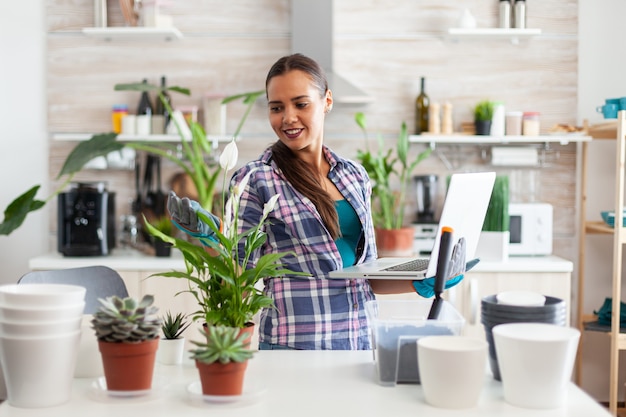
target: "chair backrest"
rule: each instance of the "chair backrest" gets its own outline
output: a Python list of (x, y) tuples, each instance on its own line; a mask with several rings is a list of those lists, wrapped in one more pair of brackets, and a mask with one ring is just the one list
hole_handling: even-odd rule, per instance
[(32, 271), (25, 274), (18, 280), (18, 284), (27, 283), (54, 283), (76, 285), (86, 287), (85, 304), (84, 314), (93, 314), (101, 305), (97, 298), (105, 298), (114, 295), (124, 298), (128, 296), (128, 292), (125, 284), (118, 272), (106, 266), (89, 266), (85, 267), (55, 270), (50, 270)]

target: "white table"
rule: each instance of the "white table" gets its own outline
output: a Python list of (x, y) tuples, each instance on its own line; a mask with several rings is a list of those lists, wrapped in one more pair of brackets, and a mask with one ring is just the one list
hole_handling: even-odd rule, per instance
[(145, 416), (183, 416), (187, 417), (202, 416), (298, 417), (371, 416), (379, 417), (394, 416), (447, 416), (480, 417), (490, 416), (507, 417), (528, 416), (547, 417), (562, 416), (583, 417), (610, 416), (603, 407), (573, 384), (570, 387), (567, 407), (555, 410), (537, 410), (518, 408), (503, 402), (502, 386), (489, 375), (485, 375), (485, 386), (478, 406), (468, 410), (446, 410), (426, 405), (420, 385), (398, 385), (392, 388), (378, 385), (371, 351), (260, 351), (249, 363), (246, 381), (247, 402), (224, 404), (205, 403), (187, 392), (187, 387), (198, 380), (197, 372), (191, 361), (181, 366), (157, 366), (155, 372), (156, 392), (142, 399), (115, 399), (91, 387), (95, 379), (75, 379), (71, 401), (61, 406), (37, 409), (23, 409), (11, 407), (7, 402), (0, 405), (0, 416), (54, 417)]

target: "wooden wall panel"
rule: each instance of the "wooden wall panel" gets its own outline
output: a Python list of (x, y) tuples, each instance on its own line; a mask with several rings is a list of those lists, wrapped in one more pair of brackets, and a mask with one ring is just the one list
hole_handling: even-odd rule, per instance
[[(471, 108), (478, 101), (485, 98), (504, 101), (507, 110), (534, 110), (540, 112), (543, 133), (554, 123), (576, 123), (578, 25), (576, 0), (549, 0), (528, 3), (528, 27), (542, 28), (542, 35), (513, 45), (508, 40), (450, 41), (444, 35), (447, 28), (455, 26), (462, 7), (470, 8), (480, 27), (495, 27), (497, 20), (497, 2), (440, 0), (338, 0), (334, 4), (335, 70), (375, 98), (374, 103), (367, 105), (337, 105), (327, 119), (326, 142), (342, 155), (354, 158), (357, 150), (366, 146), (354, 119), (355, 111), (365, 111), (373, 144), (375, 133), (381, 133), (386, 143), (393, 144), (403, 120), (413, 129), (413, 103), (419, 89), (419, 76), (427, 76), (427, 91), (432, 101), (453, 103), (455, 127), (471, 119)], [(202, 96), (207, 92), (230, 94), (264, 88), (265, 73), (277, 58), (290, 52), (290, 0), (190, 0), (173, 2), (164, 12), (170, 14), (184, 38), (177, 41), (114, 40), (109, 42), (86, 37), (79, 31), (93, 23), (93, 2), (89, 0), (46, 0), (48, 35), (47, 70), (48, 128), (50, 132), (101, 132), (110, 130), (110, 109), (113, 104), (126, 103), (134, 110), (139, 94), (113, 91), (115, 83), (134, 82), (146, 78), (155, 83), (165, 74), (169, 84), (191, 88), (192, 96), (173, 95), (174, 105), (200, 104)], [(510, 175), (515, 201), (545, 201), (555, 206), (555, 253), (570, 259), (576, 257), (576, 245), (572, 242), (576, 227), (576, 147), (555, 145), (546, 154), (546, 163), (543, 167), (519, 169), (498, 167), (497, 172)], [(437, 150), (444, 158), (434, 155), (419, 167), (420, 172), (447, 175), (452, 171), (470, 171), (494, 169), (483, 160), (485, 149), (479, 146), (439, 146)], [(274, 139), (266, 117), (265, 105), (262, 100), (255, 107), (244, 130), (244, 139), (240, 144), (240, 164), (257, 156)], [(110, 188), (118, 192), (118, 213), (128, 213), (128, 201), (134, 194), (132, 171), (86, 171), (78, 175), (77, 180), (108, 179)], [(74, 143), (50, 141), (50, 171), (53, 179)], [(117, 0), (109, 0), (109, 25), (124, 26)], [(228, 106), (228, 128), (233, 130), (244, 108), (239, 103)], [(175, 170), (165, 163), (164, 184)], [(415, 154), (424, 147), (416, 144), (410, 151)], [(56, 231), (56, 221), (51, 221), (51, 234)]]

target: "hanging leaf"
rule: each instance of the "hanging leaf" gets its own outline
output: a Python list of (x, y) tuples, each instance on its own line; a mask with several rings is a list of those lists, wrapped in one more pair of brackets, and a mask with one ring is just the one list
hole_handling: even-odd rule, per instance
[(39, 209), (45, 205), (45, 201), (35, 200), (34, 198), (41, 185), (37, 185), (32, 188), (17, 198), (4, 210), (4, 222), (0, 226), (0, 235), (8, 235), (15, 230), (22, 224), (28, 213)]
[(87, 141), (79, 143), (68, 156), (57, 178), (58, 179), (64, 175), (72, 174), (81, 170), (87, 162), (97, 157), (104, 156), (111, 152), (120, 150), (124, 147), (123, 143), (116, 141), (117, 134), (113, 133), (97, 134)]

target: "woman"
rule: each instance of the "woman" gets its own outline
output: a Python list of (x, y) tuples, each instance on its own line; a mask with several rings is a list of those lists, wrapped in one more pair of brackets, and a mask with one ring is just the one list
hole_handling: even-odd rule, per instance
[(396, 293), (413, 291), (411, 281), (370, 281), (363, 279), (339, 280), (328, 279), (329, 271), (377, 258), (370, 203), (371, 187), (365, 168), (339, 156), (323, 145), (324, 117), (333, 107), (333, 98), (323, 71), (315, 61), (299, 53), (280, 58), (271, 68), (266, 79), (269, 120), (278, 140), (256, 160), (249, 163), (235, 173), (231, 182), (238, 183), (248, 172), (253, 171), (240, 202), (240, 216), (243, 229), (259, 223), (264, 204), (274, 195), (280, 194), (277, 206), (269, 217), (268, 240), (259, 253), (292, 251), (298, 255), (282, 258), (285, 267), (291, 270), (308, 272), (312, 277), (265, 279), (265, 291), (274, 301), (276, 308), (262, 310), (259, 326), (259, 349), (372, 349), (364, 307), (366, 301), (374, 299), (374, 292)]

